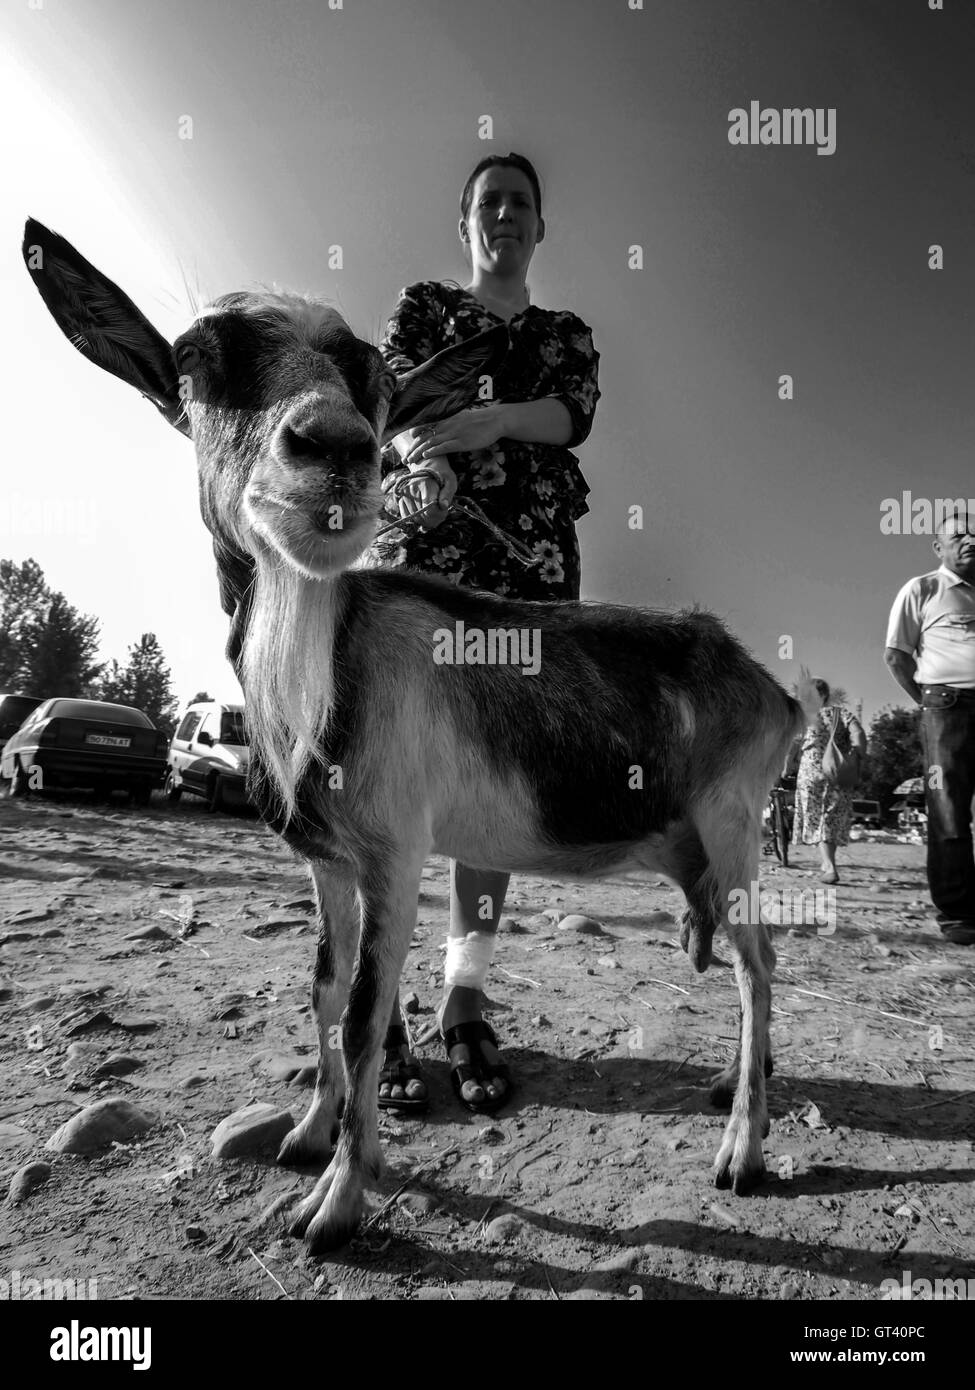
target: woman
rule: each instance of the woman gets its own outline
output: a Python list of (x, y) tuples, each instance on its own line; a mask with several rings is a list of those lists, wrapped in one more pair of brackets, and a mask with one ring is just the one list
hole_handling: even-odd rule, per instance
[(813, 680), (821, 700), (820, 716), (807, 730), (801, 745), (798, 769), (793, 841), (819, 845), (824, 883), (839, 883), (835, 860), (836, 847), (848, 843), (852, 812), (852, 792), (835, 785), (824, 776), (822, 762), (835, 723), (837, 749), (846, 756), (853, 750), (862, 757), (866, 749), (866, 739), (860, 723), (850, 711), (830, 703), (830, 688), (824, 680)]
[[(469, 285), (431, 281), (409, 285), (401, 294), (380, 349), (389, 365), (406, 372), (443, 349), (503, 322), (509, 327), (510, 349), (491, 384), (491, 398), (432, 425), (404, 431), (384, 453), (383, 474), (405, 470), (402, 489), (387, 492), (387, 512), (409, 520), (374, 543), (370, 562), (425, 571), (457, 584), (532, 601), (578, 599), (581, 566), (574, 523), (586, 512), (589, 488), (570, 449), (588, 437), (598, 396), (596, 353), (589, 328), (576, 315), (532, 306), (525, 277), (536, 246), (545, 235), (538, 175), (526, 158), (511, 154), (482, 158), (464, 185), (458, 231), (472, 270)], [(510, 1075), (500, 1058), (494, 1033), (482, 1018), (483, 989), (510, 875), (451, 862), (450, 922), (440, 1022), (456, 1094), (472, 1112), (497, 1109), (510, 1089)], [(426, 1105), (426, 1088), (409, 1048), (397, 1005), (386, 1040), (379, 1092), (381, 1106), (421, 1108)], [(489, 519), (537, 557), (537, 564), (526, 568), (503, 541), (484, 526), (447, 507), (457, 491), (475, 501)], [(408, 479), (416, 469), (432, 470), (437, 477)]]

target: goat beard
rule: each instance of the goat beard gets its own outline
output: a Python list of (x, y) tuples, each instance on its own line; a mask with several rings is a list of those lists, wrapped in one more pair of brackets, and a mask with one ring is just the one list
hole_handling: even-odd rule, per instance
[(242, 681), (246, 702), (246, 721), (253, 755), (268, 777), (288, 820), (296, 813), (296, 789), (312, 764), (328, 765), (323, 740), (334, 699), (332, 652), (335, 623), (336, 591), (333, 582), (311, 579), (299, 573), (273, 551), (263, 549), (256, 559), (254, 584), (242, 654)]

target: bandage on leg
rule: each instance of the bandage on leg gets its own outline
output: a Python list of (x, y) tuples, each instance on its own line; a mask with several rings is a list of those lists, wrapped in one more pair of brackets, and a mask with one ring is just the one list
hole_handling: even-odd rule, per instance
[(455, 986), (483, 991), (496, 944), (496, 934), (474, 931), (463, 937), (448, 937), (445, 965), (445, 993)]

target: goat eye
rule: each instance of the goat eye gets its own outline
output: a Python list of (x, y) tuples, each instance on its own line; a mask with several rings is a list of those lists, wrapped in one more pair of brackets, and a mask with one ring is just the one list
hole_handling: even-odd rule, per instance
[(203, 356), (199, 347), (194, 343), (186, 343), (177, 347), (175, 354), (176, 366), (182, 374), (191, 371), (202, 364)]

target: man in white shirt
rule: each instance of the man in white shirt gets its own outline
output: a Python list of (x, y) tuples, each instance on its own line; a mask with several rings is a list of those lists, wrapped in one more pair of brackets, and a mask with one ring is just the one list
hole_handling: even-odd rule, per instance
[(956, 944), (975, 945), (975, 859), (972, 836), (973, 798), (975, 794), (975, 518), (958, 511), (941, 521), (933, 547), (941, 562), (939, 569), (911, 580), (898, 592), (889, 617), (885, 661), (895, 680), (922, 709), (921, 730), (925, 759), (925, 781), (928, 821), (927, 868), (930, 893), (944, 938)]

